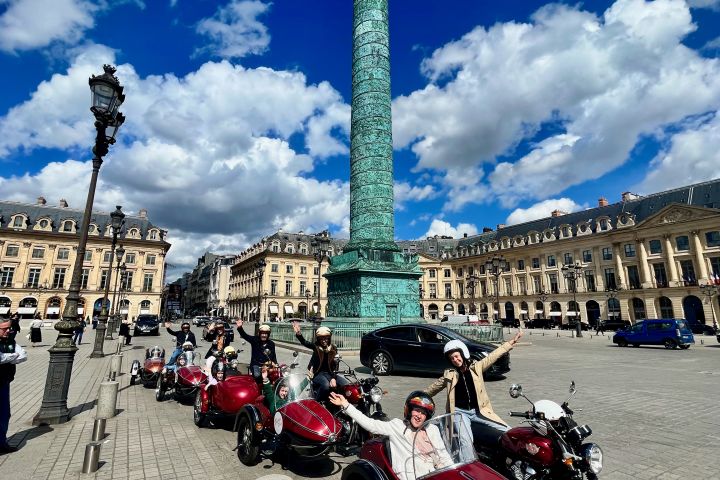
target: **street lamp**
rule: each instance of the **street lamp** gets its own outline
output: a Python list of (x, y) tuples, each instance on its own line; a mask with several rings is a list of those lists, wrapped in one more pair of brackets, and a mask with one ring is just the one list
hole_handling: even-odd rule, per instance
[(305, 320), (307, 320), (310, 306), (309, 308), (309, 300), (311, 295), (310, 290), (306, 288), (305, 291), (306, 303), (305, 316)]
[(120, 321), (122, 315), (122, 305), (125, 298), (127, 296), (126, 293), (129, 289), (128, 288), (127, 282), (129, 271), (128, 273), (126, 265), (124, 262), (119, 269), (120, 285), (118, 295), (116, 310), (116, 321)]
[(266, 261), (263, 259), (261, 259), (256, 262), (254, 266), (256, 270), (256, 275), (258, 279), (258, 291), (257, 295), (258, 305), (256, 329), (259, 328), (259, 324), (261, 321), (261, 307), (262, 309), (261, 300), (261, 296), (262, 280), (264, 272), (266, 265)]
[(710, 303), (713, 326), (713, 328), (717, 333), (718, 329), (718, 324), (717, 319), (714, 308), (713, 297), (720, 295), (720, 285), (717, 285), (708, 283), (700, 286), (702, 293), (706, 296), (709, 303)]
[[(113, 290), (113, 296), (111, 305), (110, 326), (107, 332), (106, 339), (112, 339), (112, 333), (117, 330), (119, 326), (116, 305), (116, 296), (118, 288), (118, 282), (121, 272), (126, 272), (126, 267), (124, 263), (121, 265), (125, 252), (124, 246), (120, 245), (115, 251), (115, 257), (117, 265), (116, 270), (115, 282)], [(110, 283), (110, 278), (108, 278), (106, 285)], [(111, 267), (110, 272), (112, 269), (112, 260), (111, 263)]]
[[(117, 238), (124, 224), (124, 219), (125, 215), (121, 210), (121, 206), (116, 206), (116, 210), (110, 213), (112, 238), (110, 257), (110, 265), (108, 271), (108, 278), (106, 279), (103, 299), (96, 329), (95, 339), (93, 351), (90, 356), (92, 358), (104, 357), (103, 346), (107, 326), (108, 314), (108, 309), (107, 304), (110, 284), (112, 275), (113, 263)], [(112, 329), (109, 333), (110, 340), (112, 338)]]
[(419, 300), (421, 316), (424, 320), (425, 316), (424, 313), (424, 308), (422, 302), (422, 301), (424, 297), (425, 289), (424, 291), (423, 287), (421, 283), (419, 286)]
[(476, 306), (475, 302), (476, 294), (476, 288), (480, 279), (477, 275), (471, 274), (467, 276), (466, 284), (467, 282), (467, 290), (470, 290), (471, 296), (470, 314), (476, 314)]
[(110, 145), (114, 144), (119, 127), (124, 123), (125, 118), (119, 109), (125, 99), (123, 88), (114, 74), (116, 70), (112, 65), (103, 65), (104, 73), (99, 76), (92, 76), (89, 80), (92, 97), (91, 111), (95, 118), (96, 137), (93, 149), (92, 172), (87, 198), (79, 235), (79, 241), (70, 285), (61, 321), (55, 323), (54, 327), (59, 333), (55, 344), (49, 349), (50, 355), (49, 364), (41, 407), (33, 419), (33, 425), (66, 423), (70, 418), (70, 412), (66, 405), (75, 353), (78, 349), (73, 342), (73, 333), (79, 324), (78, 319), (78, 302), (80, 297), (81, 277), (99, 170), (103, 162), (103, 157), (108, 153)]
[(263, 304), (262, 309), (265, 321), (266, 323), (267, 321), (267, 303), (268, 293), (267, 291), (263, 293)]
[(321, 271), (322, 263), (328, 256), (328, 248), (330, 241), (328, 231), (326, 230), (316, 235), (312, 244), (314, 248), (313, 256), (318, 263), (318, 282), (317, 295), (318, 311), (316, 317), (320, 317), (321, 311)]
[(493, 256), (492, 258), (486, 261), (485, 266), (486, 271), (494, 277), (495, 297), (495, 302), (497, 305), (497, 315), (495, 318), (495, 323), (499, 322), (500, 318), (499, 289), (499, 278), (502, 273), (507, 267), (507, 263), (503, 256)]
[(580, 317), (579, 306), (576, 301), (577, 283), (577, 279), (581, 277), (584, 266), (577, 262), (574, 264), (567, 264), (562, 266), (561, 269), (563, 275), (568, 281), (572, 287), (573, 301), (575, 309), (576, 333), (576, 337), (582, 337), (582, 326)]

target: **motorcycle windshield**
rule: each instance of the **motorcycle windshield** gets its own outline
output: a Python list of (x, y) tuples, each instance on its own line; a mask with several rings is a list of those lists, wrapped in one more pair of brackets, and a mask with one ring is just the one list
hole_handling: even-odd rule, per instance
[(311, 383), (306, 373), (295, 372), (287, 375), (277, 381), (274, 389), (276, 398), (289, 403), (309, 398), (313, 398)]
[(159, 346), (156, 345), (148, 349), (146, 354), (148, 359), (161, 359), (165, 357), (165, 350)]
[(202, 359), (200, 354), (196, 352), (192, 351), (188, 351), (183, 353), (177, 358), (176, 362), (179, 367), (184, 367), (193, 365), (198, 366), (202, 365), (200, 364)]
[(409, 436), (413, 447), (413, 457), (407, 460), (409, 464), (406, 471), (413, 474), (413, 478), (419, 479), (442, 470), (454, 468), (477, 460), (473, 443), (473, 437), (468, 424), (461, 414), (453, 413), (435, 417), (425, 422), (421, 428), (414, 432), (409, 431), (405, 434)]

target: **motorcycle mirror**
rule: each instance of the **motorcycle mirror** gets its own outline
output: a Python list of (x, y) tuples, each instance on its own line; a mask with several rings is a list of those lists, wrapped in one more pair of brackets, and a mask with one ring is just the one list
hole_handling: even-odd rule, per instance
[(338, 361), (342, 360), (342, 355), (338, 354), (337, 354), (335, 358), (336, 361)]
[(571, 395), (575, 393), (576, 391), (576, 385), (574, 381), (575, 380), (571, 381), (571, 386), (570, 384), (569, 392)]
[(520, 397), (522, 394), (522, 386), (518, 384), (514, 384), (510, 386), (509, 392), (510, 396), (515, 399)]

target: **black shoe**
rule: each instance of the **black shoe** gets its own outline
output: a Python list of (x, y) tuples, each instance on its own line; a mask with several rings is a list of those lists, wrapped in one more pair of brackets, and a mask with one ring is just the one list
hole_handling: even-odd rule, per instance
[(5, 444), (7, 445), (0, 446), (0, 455), (4, 454), (13, 453), (18, 451), (17, 447), (10, 446), (9, 444)]

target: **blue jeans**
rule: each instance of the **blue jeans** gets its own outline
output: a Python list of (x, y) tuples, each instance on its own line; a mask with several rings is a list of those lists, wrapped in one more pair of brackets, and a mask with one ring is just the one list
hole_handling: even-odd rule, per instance
[(73, 343), (77, 345), (81, 344), (83, 333), (82, 331), (78, 332), (77, 332), (74, 334)]
[(0, 446), (4, 446), (7, 445), (7, 433), (9, 426), (9, 421), (11, 416), (10, 409), (10, 383), (0, 384)]
[(182, 347), (178, 346), (173, 352), (167, 363), (167, 365), (173, 365), (176, 363), (175, 362), (182, 352)]
[(474, 448), (474, 441), (478, 441), (483, 444), (494, 441), (510, 428), (509, 427), (489, 419), (478, 413), (473, 409), (470, 410), (455, 408), (454, 411), (461, 414), (465, 429), (465, 433), (469, 435), (469, 439), (466, 434), (460, 437), (460, 449), (468, 449), (466, 454), (471, 455)]

